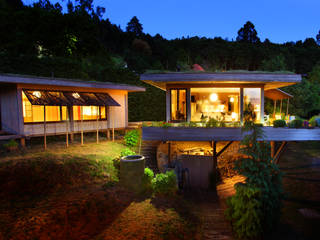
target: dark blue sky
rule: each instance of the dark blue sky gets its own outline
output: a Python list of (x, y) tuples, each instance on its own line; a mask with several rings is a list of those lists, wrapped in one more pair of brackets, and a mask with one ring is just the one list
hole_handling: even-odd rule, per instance
[[(238, 31), (244, 24), (248, 20), (254, 24), (259, 36), (262, 41), (266, 38), (273, 42), (280, 43), (291, 41), (303, 40), (309, 37), (315, 38), (320, 29), (320, 0), (192, 0), (94, 0), (94, 4), (105, 7), (106, 11), (104, 18), (109, 18), (112, 23), (120, 25), (122, 29), (125, 29), (127, 23), (133, 16), (137, 16), (141, 23), (143, 24), (144, 32), (153, 35), (159, 33), (166, 38), (171, 39), (184, 36), (197, 36), (214, 37), (219, 36), (223, 38), (235, 39)], [(31, 4), (35, 0), (22, 0), (26, 4)], [(57, 2), (57, 0), (51, 0), (51, 2)]]

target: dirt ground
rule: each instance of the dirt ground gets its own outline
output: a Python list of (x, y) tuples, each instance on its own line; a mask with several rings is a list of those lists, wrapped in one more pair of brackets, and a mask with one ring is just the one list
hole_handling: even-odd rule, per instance
[[(102, 144), (88, 143), (84, 146), (75, 145), (66, 150), (61, 143), (52, 144), (50, 149), (44, 153), (35, 147), (24, 152), (8, 154), (0, 160), (0, 240), (14, 239), (23, 240), (46, 239), (65, 240), (87, 239), (102, 240), (139, 239), (233, 239), (230, 225), (224, 220), (224, 197), (207, 192), (189, 192), (170, 198), (163, 197), (155, 198), (148, 196), (137, 196), (121, 188), (114, 180), (115, 170), (112, 165), (112, 160), (123, 147), (121, 143), (102, 142)], [(317, 235), (317, 229), (320, 225), (320, 151), (320, 143), (316, 142), (290, 143), (280, 161), (280, 167), (284, 174), (283, 181), (286, 196), (280, 226), (272, 232), (264, 239), (319, 239)]]

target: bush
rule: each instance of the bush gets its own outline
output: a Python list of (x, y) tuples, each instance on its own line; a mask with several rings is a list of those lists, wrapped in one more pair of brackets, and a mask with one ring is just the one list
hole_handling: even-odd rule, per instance
[(273, 123), (273, 127), (275, 128), (282, 127), (286, 127), (286, 124), (285, 120), (274, 120)]
[(174, 172), (175, 171), (167, 171), (169, 172), (157, 174), (152, 180), (151, 185), (152, 183), (152, 188), (155, 194), (166, 195), (171, 195), (175, 194), (176, 190), (177, 190), (176, 175)]
[(151, 193), (152, 189), (152, 180), (154, 177), (154, 173), (151, 169), (147, 168), (145, 168), (144, 171), (143, 181), (144, 189), (149, 192), (150, 191)]
[(207, 129), (208, 128), (213, 127), (218, 127), (219, 125), (219, 121), (217, 119), (213, 118), (210, 117), (206, 124)]
[(320, 116), (318, 115), (316, 116), (312, 116), (314, 117), (310, 118), (309, 122), (311, 127), (320, 127)]
[(238, 238), (243, 238), (245, 239), (250, 238), (255, 238), (259, 236), (262, 231), (262, 224), (261, 220), (263, 216), (261, 210), (262, 204), (260, 200), (261, 194), (260, 189), (252, 187), (246, 184), (238, 183), (235, 187), (237, 194), (227, 200), (228, 209), (226, 211), (226, 218), (232, 222), (232, 226)]
[(122, 150), (120, 154), (120, 157), (123, 157), (132, 155), (136, 155), (136, 152), (135, 152), (128, 148), (126, 148)]
[(138, 130), (130, 130), (132, 131), (128, 131), (124, 137), (125, 145), (131, 147), (137, 146), (138, 143), (140, 138), (140, 134), (139, 134)]
[(5, 148), (16, 147), (18, 147), (18, 143), (13, 139), (12, 138), (9, 142), (3, 145)]
[(303, 126), (303, 120), (299, 119), (294, 119), (296, 120), (291, 120), (293, 121), (289, 122), (289, 128), (302, 128)]

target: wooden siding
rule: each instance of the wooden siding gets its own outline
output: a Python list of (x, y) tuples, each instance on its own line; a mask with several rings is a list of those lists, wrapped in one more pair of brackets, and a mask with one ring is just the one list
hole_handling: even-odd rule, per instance
[[(155, 127), (143, 127), (142, 134), (142, 138), (149, 141), (153, 140), (160, 141), (239, 141), (243, 139), (243, 135), (240, 128), (194, 128), (172, 127), (167, 128)], [(320, 129), (297, 129), (283, 128), (263, 127), (264, 132), (265, 136), (264, 140), (269, 141), (320, 141)]]

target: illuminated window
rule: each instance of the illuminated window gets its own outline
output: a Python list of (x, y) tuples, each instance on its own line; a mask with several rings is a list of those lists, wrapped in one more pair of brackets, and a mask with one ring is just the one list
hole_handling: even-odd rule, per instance
[[(24, 93), (22, 93), (23, 113), (24, 121), (25, 123), (40, 122), (44, 122), (44, 106), (36, 105), (32, 105)], [(51, 122), (57, 121), (66, 120), (67, 116), (67, 107), (63, 106), (64, 107), (56, 106), (46, 106), (46, 121)], [(38, 95), (37, 92), (36, 95)]]
[(253, 105), (255, 113), (256, 113), (256, 121), (259, 122), (260, 122), (261, 112), (261, 89), (259, 88), (244, 88), (244, 104), (245, 106), (249, 104), (250, 103)]
[[(83, 106), (83, 120), (96, 120), (97, 118), (102, 119), (106, 119), (106, 114), (105, 107), (91, 106)], [(74, 120), (81, 120), (81, 106), (73, 106), (73, 116)]]
[(171, 120), (176, 121), (186, 121), (186, 90), (184, 89), (176, 90), (172, 89), (171, 92)]

